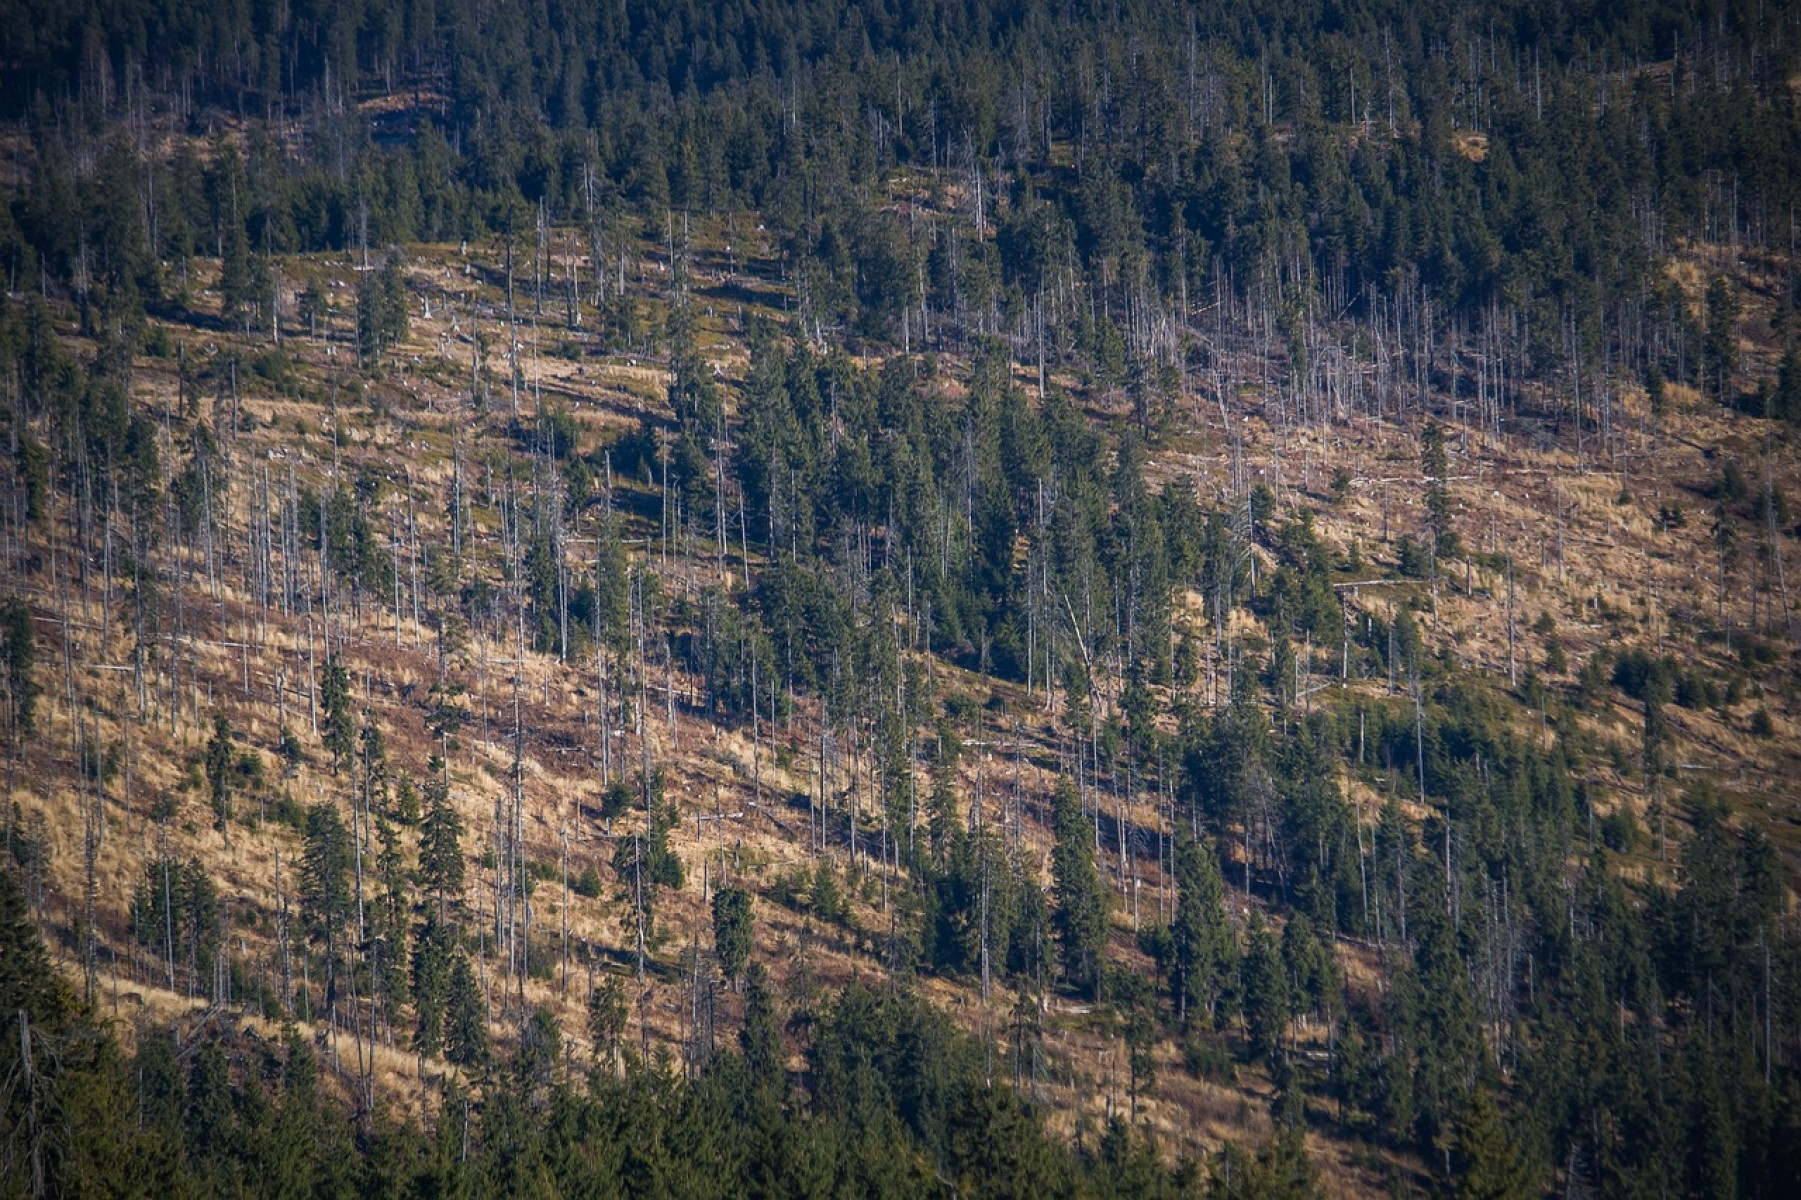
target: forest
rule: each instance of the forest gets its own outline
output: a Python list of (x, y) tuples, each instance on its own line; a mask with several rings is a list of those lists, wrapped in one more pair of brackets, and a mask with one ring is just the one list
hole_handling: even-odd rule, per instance
[(1801, 522), (1801, 10), (1784, 3), (1314, 0), (795, 0), (500, 4), (490, 0), (0, 1), (0, 826), (0, 1195), (1224, 1196), (1790, 1196), (1801, 1174), (1801, 641), (1786, 577)]

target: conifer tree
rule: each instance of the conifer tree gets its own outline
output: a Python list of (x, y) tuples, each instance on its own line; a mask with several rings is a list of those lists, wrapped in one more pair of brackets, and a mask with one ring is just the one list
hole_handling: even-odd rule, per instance
[(1542, 1189), (1534, 1182), (1525, 1157), (1486, 1088), (1478, 1087), (1473, 1091), (1459, 1123), (1456, 1154), (1458, 1165), (1457, 1196), (1462, 1200), (1525, 1200), (1542, 1194)]
[(770, 986), (767, 974), (760, 964), (752, 964), (745, 976), (745, 1016), (739, 1039), (740, 1051), (757, 1086), (779, 1098), (787, 1095), (787, 1051), (783, 1041), (777, 997)]
[(587, 1003), (586, 1028), (596, 1066), (604, 1059), (611, 1064), (617, 1060), (628, 1014), (623, 983), (617, 974), (608, 973), (599, 985), (591, 990)]
[(219, 288), (221, 299), (221, 318), (229, 326), (240, 329), (248, 328), (250, 310), (256, 299), (249, 246), (241, 221), (228, 218), (224, 228)]
[(1253, 915), (1243, 968), (1244, 1012), (1250, 1051), (1254, 1057), (1271, 1061), (1281, 1052), (1290, 1014), (1290, 991), (1287, 978), (1283, 970), (1277, 943), (1260, 915)]
[(15, 753), (32, 733), (35, 725), (36, 702), (41, 690), (34, 677), (35, 657), (35, 640), (29, 608), (17, 597), (8, 597), (0, 606), (0, 677), (6, 689), (9, 742)]
[(728, 981), (736, 982), (744, 971), (752, 946), (753, 903), (750, 893), (738, 887), (724, 887), (715, 891), (711, 902), (716, 951), (723, 974)]
[(1712, 390), (1721, 404), (1731, 401), (1732, 377), (1737, 365), (1736, 328), (1740, 313), (1740, 302), (1732, 284), (1722, 275), (1715, 275), (1709, 284), (1704, 297), (1705, 327), (1702, 350), (1706, 377), (1703, 383)]
[(450, 972), (446, 1007), (445, 1052), (449, 1061), (465, 1068), (476, 1068), (485, 1063), (488, 1055), (488, 1031), (485, 1005), (473, 970), (466, 954), (458, 952)]
[(222, 713), (214, 717), (213, 733), (206, 747), (204, 765), (215, 819), (214, 828), (225, 834), (229, 843), (230, 797), (234, 765), (232, 729), (228, 720)]
[(323, 668), (320, 685), (320, 697), (324, 715), (323, 726), (323, 743), (330, 756), (334, 776), (353, 753), (354, 723), (351, 708), (348, 674), (335, 655), (328, 658)]
[(1054, 801), (1052, 867), (1055, 908), (1052, 919), (1065, 980), (1080, 994), (1095, 996), (1100, 981), (1107, 930), (1107, 894), (1096, 870), (1092, 827), (1083, 815), (1075, 786), (1066, 777), (1059, 779)]
[(346, 937), (344, 927), (351, 915), (352, 900), (350, 882), (352, 851), (351, 836), (334, 806), (321, 803), (308, 809), (301, 877), (301, 910), (308, 933), (322, 951), (325, 976), (325, 1002), (328, 1013), (336, 1006), (338, 977)]
[(443, 1049), (445, 1017), (449, 996), (454, 940), (449, 928), (442, 923), (436, 909), (428, 909), (422, 922), (417, 926), (411, 958), (411, 985), (416, 1020), (412, 1046), (423, 1057), (435, 1057)]
[(1235, 947), (1224, 907), (1224, 888), (1211, 842), (1198, 841), (1184, 829), (1179, 831), (1175, 850), (1176, 912), (1170, 927), (1174, 953), (1170, 984), (1179, 1022), (1192, 1022), (1203, 1012), (1210, 1018)]
[(418, 870), (420, 883), (435, 905), (435, 912), (440, 921), (452, 920), (460, 908), (467, 867), (461, 845), (463, 826), (460, 815), (439, 786), (430, 789), (430, 801), (422, 822), (419, 841)]
[(1444, 430), (1434, 421), (1429, 421), (1423, 431), (1421, 445), (1421, 463), (1425, 481), (1425, 503), (1432, 542), (1432, 556), (1437, 562), (1455, 558), (1460, 554), (1460, 544), (1454, 525), (1454, 512), (1447, 481), (1449, 469)]

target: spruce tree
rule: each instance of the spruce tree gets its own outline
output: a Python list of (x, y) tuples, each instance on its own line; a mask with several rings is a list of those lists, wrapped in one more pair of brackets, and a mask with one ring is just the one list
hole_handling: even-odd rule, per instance
[(783, 1041), (777, 1000), (761, 964), (753, 964), (745, 974), (745, 1016), (739, 1039), (740, 1051), (757, 1086), (778, 1097), (785, 1096), (788, 1091), (786, 1046)]
[(1234, 946), (1224, 907), (1224, 888), (1211, 842), (1198, 841), (1185, 830), (1179, 831), (1175, 850), (1176, 912), (1170, 928), (1174, 952), (1170, 984), (1178, 1020), (1187, 1024), (1204, 1011), (1210, 1020), (1223, 977), (1227, 972)]
[(467, 867), (461, 846), (463, 827), (460, 815), (440, 788), (433, 788), (429, 805), (422, 822), (419, 841), (418, 872), (420, 884), (433, 902), (439, 920), (452, 920), (460, 907)]
[(1461, 1200), (1526, 1200), (1542, 1194), (1542, 1188), (1536, 1184), (1520, 1146), (1507, 1127), (1487, 1088), (1479, 1087), (1473, 1091), (1459, 1123), (1456, 1150), (1458, 1165), (1457, 1197)]
[(741, 976), (748, 961), (752, 945), (753, 903), (750, 893), (738, 887), (723, 887), (714, 892), (711, 903), (716, 952), (722, 972), (728, 981), (736, 982)]
[(325, 974), (325, 1001), (328, 1012), (335, 1006), (346, 924), (352, 912), (350, 877), (352, 862), (351, 836), (334, 806), (319, 803), (308, 810), (301, 876), (301, 911), (307, 932), (322, 951)]
[(1054, 802), (1052, 866), (1055, 907), (1052, 920), (1065, 979), (1076, 992), (1089, 996), (1097, 995), (1107, 934), (1107, 895), (1096, 868), (1092, 826), (1083, 814), (1075, 787), (1067, 778), (1059, 778)]
[(609, 973), (590, 993), (587, 1004), (586, 1029), (596, 1066), (604, 1058), (610, 1063), (617, 1058), (627, 1021), (628, 1012), (623, 983), (617, 974)]
[(7, 695), (8, 733), (15, 754), (34, 730), (37, 697), (41, 690), (34, 677), (36, 647), (30, 609), (17, 597), (7, 597), (0, 605), (0, 679), (4, 679)]
[(217, 714), (214, 719), (212, 735), (205, 750), (204, 769), (215, 819), (213, 828), (225, 834), (229, 843), (230, 798), (234, 763), (232, 730), (228, 719), (222, 714)]
[(1706, 377), (1703, 384), (1712, 389), (1721, 404), (1731, 401), (1732, 376), (1737, 364), (1738, 355), (1736, 329), (1740, 313), (1740, 302), (1732, 284), (1722, 275), (1717, 275), (1710, 281), (1704, 297), (1705, 323), (1702, 351)]
[(428, 909), (424, 919), (416, 928), (411, 963), (412, 990), (416, 1021), (412, 1047), (425, 1057), (435, 1057), (443, 1048), (445, 1018), (449, 995), (454, 940), (449, 929), (441, 922), (436, 910)]
[(330, 754), (333, 774), (337, 774), (343, 764), (351, 758), (354, 745), (354, 724), (351, 708), (348, 674), (335, 655), (328, 657), (323, 669), (320, 684), (321, 705), (324, 711), (323, 732), (323, 744)]
[(466, 954), (458, 952), (450, 972), (446, 1011), (445, 1044), (446, 1057), (453, 1063), (466, 1068), (474, 1068), (486, 1063), (488, 1051), (486, 1008), (473, 970)]
[(1281, 961), (1277, 943), (1259, 913), (1253, 916), (1243, 969), (1244, 1011), (1250, 1052), (1258, 1059), (1271, 1060), (1280, 1052), (1287, 1028), (1290, 1011), (1290, 989)]
[(1432, 542), (1432, 558), (1440, 562), (1457, 557), (1460, 553), (1460, 542), (1454, 527), (1454, 510), (1447, 484), (1449, 469), (1444, 430), (1435, 422), (1428, 422), (1422, 434), (1421, 447), (1421, 463), (1425, 481), (1425, 503)]

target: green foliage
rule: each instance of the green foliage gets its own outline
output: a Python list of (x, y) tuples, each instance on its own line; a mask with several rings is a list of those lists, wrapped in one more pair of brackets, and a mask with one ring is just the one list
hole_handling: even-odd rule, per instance
[(1454, 526), (1454, 510), (1448, 487), (1449, 468), (1444, 431), (1436, 422), (1428, 422), (1421, 436), (1421, 464), (1425, 480), (1425, 504), (1430, 538), (1429, 547), (1432, 559), (1441, 561), (1458, 557), (1461, 551), (1459, 538)]
[(158, 858), (147, 862), (128, 911), (131, 930), (138, 943), (152, 951), (169, 972), (169, 986), (175, 986), (178, 969), (188, 994), (212, 992), (215, 962), (223, 935), (223, 915), (217, 887), (199, 860)]
[(461, 843), (463, 828), (461, 817), (449, 799), (447, 789), (435, 777), (428, 789), (428, 804), (420, 830), (418, 858), (418, 875), (420, 884), (435, 903), (440, 918), (459, 912), (466, 874), (466, 862)]
[(215, 829), (225, 831), (231, 818), (230, 804), (233, 769), (233, 737), (230, 723), (222, 713), (214, 716), (213, 731), (205, 750), (204, 768), (215, 818)]
[(621, 897), (632, 909), (644, 943), (653, 943), (655, 938), (655, 910), (658, 893), (665, 888), (680, 889), (684, 876), (680, 858), (669, 844), (668, 835), (679, 818), (674, 803), (664, 801), (661, 772), (657, 772), (644, 787), (648, 803), (644, 828), (616, 838), (612, 865)]
[(1431, 574), (1432, 562), (1430, 546), (1423, 547), (1409, 536), (1403, 534), (1396, 542), (1397, 572), (1405, 578), (1420, 579), (1426, 578)]
[(1271, 1061), (1282, 1051), (1290, 1014), (1291, 987), (1284, 970), (1277, 943), (1260, 916), (1253, 916), (1243, 967), (1243, 1005), (1249, 1047), (1253, 1057)]
[(809, 910), (821, 920), (833, 925), (846, 925), (852, 920), (852, 913), (836, 873), (828, 862), (821, 858), (810, 880), (807, 901)]
[(1053, 812), (1052, 880), (1055, 903), (1052, 919), (1063, 975), (1068, 984), (1081, 995), (1096, 995), (1100, 984), (1108, 929), (1107, 894), (1094, 862), (1094, 825), (1084, 816), (1074, 785), (1065, 777), (1058, 780)]
[(374, 367), (407, 336), (409, 321), (405, 283), (395, 254), (390, 253), (376, 270), (363, 272), (359, 279), (356, 297), (356, 331), (359, 362), (366, 368)]
[(0, 866), (0, 1010), (6, 1013), (7, 1036), (0, 1040), (0, 1077), (9, 1083), (0, 1093), (0, 1189), (19, 1195), (127, 1193), (156, 1171), (178, 1164), (135, 1119), (124, 1075), (111, 1044), (58, 978), (27, 908), (24, 892), (11, 866)]
[(337, 773), (353, 752), (354, 720), (351, 708), (348, 674), (335, 655), (327, 658), (319, 680), (319, 700), (322, 711), (321, 729), (324, 747), (331, 756), (333, 774)]
[(303, 923), (311, 940), (319, 946), (325, 971), (325, 1009), (331, 1012), (338, 999), (339, 970), (348, 938), (345, 926), (353, 913), (350, 880), (353, 855), (352, 837), (334, 806), (322, 803), (308, 809), (301, 875), (300, 898)]
[[(669, 412), (597, 452), (554, 396), (480, 464), (462, 458), (448, 546), (425, 554), (441, 657), (427, 727), (448, 743), (472, 717), (453, 680), (468, 633), (497, 636), (519, 603), (536, 649), (577, 661), (591, 636), (621, 718), (664, 654), (696, 679), (705, 716), (773, 727), (803, 694), (869, 777), (884, 832), (907, 829), (936, 656), (1051, 699), (1088, 787), (1171, 797), (1176, 901), (1166, 939), (1146, 931), (1181, 1018), (1243, 1013), (1289, 1129), (1257, 1157), (1230, 1150), (1208, 1172), (1218, 1194), (1303, 1195), (1316, 1190), (1291, 1125), (1314, 1071), (1279, 1054), (1289, 1015), (1313, 1010), (1345, 1030), (1327, 1069), (1347, 1115), (1474, 1195), (1513, 1195), (1551, 1177), (1571, 1194), (1779, 1194), (1793, 1171), (1795, 954), (1773, 849), (1705, 805), (1649, 882), (1608, 862), (1646, 836), (1622, 806), (1588, 839), (1597, 735), (1530, 672), (1515, 696), (1481, 685), (1404, 610), (1346, 631), (1333, 583), (1349, 568), (1285, 502), (1293, 483), (1241, 476), (1210, 510), (1146, 456), (1185, 402), (1237, 386), (1286, 428), (1379, 412), (1422, 426), (1425, 522), (1393, 547), (1403, 577), (1430, 579), (1462, 551), (1438, 404), (1461, 418), (1471, 384), (1513, 436), (1590, 437), (1595, 399), (1638, 377), (1660, 417), (1677, 385), (1801, 421), (1801, 352), (1785, 322), (1774, 380), (1749, 380), (1738, 336), (1764, 336), (1738, 277), (1708, 279), (1699, 320), (1666, 272), (1668, 248), (1738, 241), (1748, 262), (1780, 259), (1779, 219), (1801, 192), (1788, 77), (1794, 22), (1661, 4), (1538, 16), (1456, 3), (1403, 13), (1170, 4), (858, 6), (843, 2), (523, 9), (504, 29), (446, 5), (176, 6), (78, 0), (13, 20), (0, 96), (17, 127), (15, 185), (1, 216), (0, 332), (21, 570), (45, 544), (85, 582), (98, 561), (127, 581), (103, 592), (152, 677), (193, 629), (171, 591), (272, 549), (213, 535), (246, 513), (244, 416), (207, 398), (303, 394), (320, 348), (245, 352), (243, 336), (279, 333), (286, 270), (300, 271), (299, 324), (341, 337), (313, 255), (467, 239), (467, 282), (506, 254), (509, 319), (569, 269), (569, 324), (554, 353), (668, 351)], [(903, 985), (910, 969), (1040, 980), (1047, 931), (1072, 989), (1102, 992), (1109, 925), (1093, 815), (1059, 789), (1048, 912), (1036, 860), (960, 820), (954, 746), (942, 752), (919, 844), (892, 837), (895, 991), (793, 1005), (807, 1061), (796, 1088), (774, 995), (749, 971), (740, 1049), (678, 1081), (645, 1063), (583, 1095), (557, 1072), (560, 1030), (490, 997), (462, 939), (463, 830), (440, 780), (425, 787), (414, 883), (376, 721), (352, 715), (347, 666), (328, 651), (317, 689), (332, 770), (351, 766), (367, 828), (283, 796), (273, 811), (304, 834), (301, 968), (337, 1016), (404, 1031), (409, 993), (417, 1049), (467, 1066), (422, 1127), (340, 1120), (301, 1033), (252, 1053), (215, 1032), (181, 1044), (146, 1028), (131, 1079), (76, 1079), (101, 1055), (62, 994), (0, 997), (52, 1033), (34, 1093), (17, 1058), (0, 1059), (2, 1191), (213, 1193), (279, 1182), (298, 1193), (689, 1192), (1151, 1194), (1176, 1190), (1146, 1142), (1118, 1126), (1072, 1151)], [(357, 475), (266, 515), (320, 556), (300, 583), (351, 636), (396, 594), (391, 518), (357, 413), (339, 412), (329, 433)], [(1674, 714), (1742, 702), (1747, 678), (1612, 646), (1582, 660), (1572, 697), (1605, 721), (1609, 679), (1643, 711), (1641, 764), (1653, 807), (1668, 802)], [(135, 887), (130, 922), (147, 965), (174, 963), (194, 993), (259, 969), (226, 949), (212, 881), (165, 849)], [(652, 777), (605, 794), (615, 887), (648, 938), (658, 894), (681, 883), (673, 806)], [(357, 276), (353, 342), (365, 370), (393, 363), (409, 329), (399, 250)], [(1724, 458), (1710, 531), (1723, 579), (1787, 505)], [(31, 610), (0, 607), (10, 749), (24, 755), (38, 696)], [(716, 546), (718, 575), (657, 598), (659, 565), (626, 556), (662, 500), (665, 544)], [(222, 831), (254, 781), (222, 715), (194, 769)], [(1132, 985), (1114, 989), (1135, 1097), (1151, 1075), (1154, 1007)], [(1334, 934), (1373, 941), (1384, 984), (1340, 1014)], [(1734, 628), (1731, 642), (1770, 700), (1733, 719), (1773, 737), (1779, 645)], [(827, 861), (782, 883), (828, 924), (855, 927), (843, 877)], [(1296, 668), (1341, 641), (1356, 713), (1299, 694)], [(17, 895), (7, 894), (0, 982), (48, 975)], [(111, 131), (158, 112), (233, 113), (230, 136), (123, 137)], [(5, 831), (41, 902), (53, 838), (18, 811)], [(988, 743), (1022, 705), (947, 704), (946, 732)], [(1284, 931), (1256, 925), (1240, 970), (1220, 868)], [(749, 911), (722, 892), (714, 917), (728, 976), (747, 958)], [(144, 409), (135, 353), (180, 378), (168, 413)], [(113, 735), (75, 738), (74, 773), (106, 787)], [(1201, 646), (1220, 647), (1229, 702), (1200, 712)], [(350, 945), (351, 871), (360, 844), (368, 940)], [(738, 321), (752, 350), (744, 379), (711, 341)], [(498, 524), (520, 550), (497, 575), (478, 544)], [(1376, 821), (1346, 804), (1345, 773), (1386, 798)], [(1238, 379), (1251, 324), (1276, 368)], [(618, 1048), (623, 994), (590, 1036)], [(1218, 321), (1169, 340), (1159, 313)], [(1418, 708), (1360, 686), (1386, 672)], [(489, 1015), (506, 1015), (519, 1039), (489, 1045)], [(1685, 519), (1673, 501), (1658, 512), (1673, 547)], [(1237, 636), (1245, 610), (1267, 623), (1268, 641)], [(569, 548), (596, 540), (593, 583)], [(1378, 383), (1340, 394), (1374, 360)], [(1545, 672), (1572, 666), (1548, 639)]]
[(35, 522), (44, 518), (49, 489), (48, 461), (45, 449), (28, 431), (20, 436), (15, 459), (15, 468), (24, 490), (24, 514), (28, 520)]
[(1300, 1129), (1291, 1126), (1276, 1134), (1268, 1144), (1253, 1155), (1234, 1144), (1219, 1153), (1212, 1163), (1207, 1194), (1212, 1200), (1314, 1200), (1324, 1194), (1305, 1151)]
[(586, 1010), (586, 1030), (596, 1063), (604, 1058), (610, 1061), (617, 1058), (628, 1016), (624, 986), (620, 976), (610, 973), (589, 994)]
[(1736, 327), (1740, 313), (1740, 302), (1732, 285), (1724, 276), (1716, 275), (1710, 281), (1704, 297), (1705, 319), (1705, 334), (1702, 347), (1705, 386), (1710, 387), (1722, 404), (1734, 400), (1732, 377), (1737, 365)]
[(1237, 947), (1224, 909), (1224, 889), (1213, 845), (1179, 832), (1175, 850), (1176, 913), (1170, 929), (1174, 952), (1170, 986), (1179, 1021), (1191, 1022), (1204, 1012), (1210, 1019), (1230, 971)]
[(17, 754), (24, 739), (30, 737), (35, 725), (36, 702), (41, 690), (33, 675), (36, 651), (30, 611), (17, 597), (7, 597), (0, 605), (0, 677), (6, 689), (9, 746)]
[(1479, 1088), (1473, 1092), (1458, 1128), (1456, 1157), (1459, 1163), (1456, 1195), (1462, 1200), (1525, 1200), (1542, 1194), (1542, 1188), (1533, 1177), (1527, 1162), (1487, 1090)]
[(711, 901), (715, 949), (723, 973), (728, 980), (735, 981), (741, 976), (748, 961), (752, 945), (753, 901), (751, 894), (742, 888), (726, 887), (715, 891)]
[(1290, 986), (1290, 1011), (1327, 1014), (1335, 1011), (1339, 1002), (1342, 980), (1332, 948), (1318, 937), (1310, 920), (1304, 912), (1296, 912), (1284, 927), (1280, 948), (1282, 967)]
[(415, 1013), (415, 1022), (412, 1046), (423, 1056), (437, 1056), (444, 1047), (445, 1019), (450, 996), (451, 977), (455, 958), (455, 942), (453, 933), (436, 911), (428, 910), (423, 921), (415, 928), (411, 964), (411, 987)]
[(467, 954), (454, 953), (447, 987), (444, 1036), (445, 1056), (452, 1063), (471, 1069), (480, 1068), (488, 1059), (488, 1011)]

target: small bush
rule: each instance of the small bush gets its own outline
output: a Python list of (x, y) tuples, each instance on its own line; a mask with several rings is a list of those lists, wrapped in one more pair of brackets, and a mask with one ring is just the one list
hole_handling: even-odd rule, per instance
[(1600, 823), (1600, 832), (1603, 843), (1611, 850), (1622, 853), (1631, 853), (1638, 844), (1640, 829), (1636, 818), (1629, 808), (1622, 805), (1605, 816)]
[(1563, 674), (1567, 669), (1567, 657), (1560, 643), (1554, 638), (1547, 643), (1544, 658), (1544, 669), (1549, 674)]
[(1674, 696), (1677, 704), (1687, 709), (1696, 710), (1714, 707), (1720, 701), (1720, 690), (1699, 670), (1682, 671), (1677, 677)]
[(272, 819), (293, 829), (297, 832), (304, 832), (306, 821), (305, 808), (289, 793), (285, 793), (275, 801), (268, 813)]
[(803, 907), (802, 896), (807, 887), (806, 873), (800, 867), (777, 874), (771, 883), (768, 894), (772, 901), (790, 909), (799, 911)]
[(1224, 1046), (1211, 1039), (1196, 1035), (1186, 1038), (1182, 1044), (1183, 1063), (1189, 1073), (1198, 1079), (1228, 1086), (1236, 1081), (1236, 1066), (1230, 1053)]

